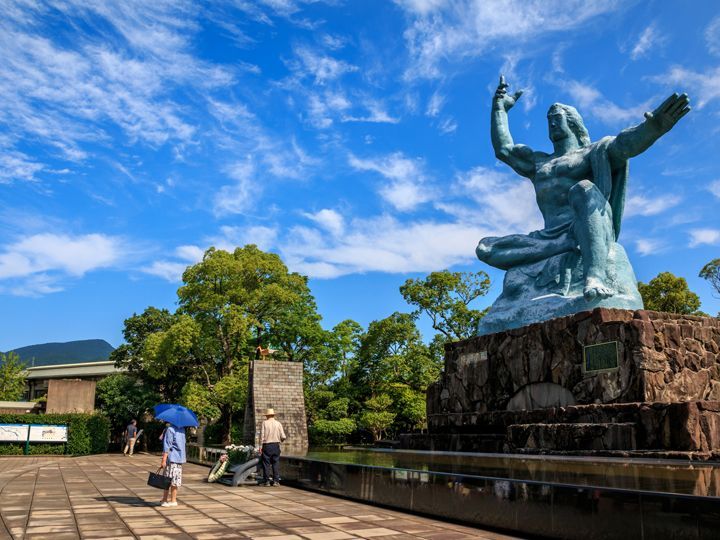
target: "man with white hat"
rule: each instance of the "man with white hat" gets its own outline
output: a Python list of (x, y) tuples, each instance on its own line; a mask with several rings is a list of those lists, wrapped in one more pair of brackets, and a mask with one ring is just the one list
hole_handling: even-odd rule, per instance
[[(275, 414), (274, 409), (270, 408), (265, 411), (266, 420), (262, 421), (260, 436), (261, 450), (262, 454), (263, 480), (258, 483), (272, 486), (279, 485), (280, 480), (278, 463), (280, 455), (280, 443), (284, 441), (286, 437), (282, 424), (275, 419)], [(272, 464), (272, 480), (270, 477), (270, 468)]]

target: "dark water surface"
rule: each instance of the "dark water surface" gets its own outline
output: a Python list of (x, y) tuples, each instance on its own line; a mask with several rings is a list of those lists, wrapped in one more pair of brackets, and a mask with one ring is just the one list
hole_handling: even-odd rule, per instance
[(547, 483), (574, 486), (603, 488), (710, 497), (720, 497), (720, 462), (693, 462), (681, 460), (660, 460), (629, 458), (602, 458), (458, 453), (349, 448), (341, 451), (310, 450), (303, 458), (330, 463), (354, 464), (373, 467), (422, 472), (429, 472)]

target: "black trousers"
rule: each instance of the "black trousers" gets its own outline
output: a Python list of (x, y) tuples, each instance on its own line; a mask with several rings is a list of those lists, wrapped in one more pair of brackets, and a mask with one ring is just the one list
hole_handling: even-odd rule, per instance
[(272, 477), (274, 481), (280, 481), (279, 469), (280, 443), (265, 443), (262, 447), (262, 457), (263, 475), (266, 482), (271, 478), (270, 469), (272, 465)]

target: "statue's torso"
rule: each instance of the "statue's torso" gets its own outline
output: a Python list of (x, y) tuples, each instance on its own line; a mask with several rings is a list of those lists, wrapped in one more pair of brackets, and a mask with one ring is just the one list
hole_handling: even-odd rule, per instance
[(579, 181), (585, 179), (593, 180), (588, 148), (582, 148), (560, 156), (556, 156), (544, 154), (536, 154), (535, 163), (535, 175), (532, 179), (535, 190), (537, 204), (544, 218), (546, 230), (566, 223), (572, 220), (573, 214), (568, 197), (570, 189)]

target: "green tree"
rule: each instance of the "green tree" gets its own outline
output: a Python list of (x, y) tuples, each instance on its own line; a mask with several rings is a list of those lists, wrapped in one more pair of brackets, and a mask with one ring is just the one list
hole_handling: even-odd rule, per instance
[(488, 275), (482, 271), (473, 273), (442, 271), (438, 272), (432, 272), (424, 279), (409, 279), (399, 288), (404, 299), (411, 305), (416, 307), (415, 316), (424, 313), (430, 317), (433, 328), (444, 335), (449, 340), (459, 340), (474, 336), (479, 321), (486, 312), (469, 308), (471, 301), (488, 293), (490, 282)]
[(708, 281), (718, 295), (720, 295), (720, 258), (711, 261), (704, 265), (699, 274), (700, 277)]
[(329, 346), (334, 356), (338, 362), (336, 369), (339, 373), (341, 377), (347, 377), (355, 366), (359, 349), (364, 331), (361, 325), (355, 321), (350, 319), (346, 319), (337, 324), (332, 330), (329, 337), (330, 341)]
[(386, 394), (380, 394), (365, 401), (365, 408), (361, 413), (359, 419), (360, 426), (370, 431), (375, 442), (379, 441), (385, 433), (392, 425), (396, 415), (395, 413), (390, 411), (392, 404), (392, 399)]
[(426, 400), (426, 392), (416, 390), (404, 385), (397, 385), (389, 391), (393, 400), (394, 409), (396, 416), (394, 423), (396, 428), (401, 432), (411, 431), (427, 427)]
[(26, 370), (25, 366), (20, 360), (19, 355), (13, 352), (9, 352), (6, 354), (0, 353), (0, 401), (16, 401), (21, 399), (25, 388), (26, 378)]
[(112, 428), (116, 430), (123, 428), (133, 419), (140, 419), (146, 411), (151, 411), (153, 406), (161, 401), (160, 394), (156, 389), (133, 376), (123, 373), (114, 373), (104, 378), (97, 383), (96, 392), (96, 398), (99, 409), (110, 419)]
[(662, 272), (645, 284), (639, 281), (638, 286), (645, 308), (649, 310), (683, 314), (693, 314), (698, 312), (701, 303), (698, 295), (690, 291), (686, 280), (669, 272)]
[[(321, 329), (314, 301), (307, 285), (307, 278), (295, 273), (290, 273), (278, 255), (262, 252), (255, 245), (248, 245), (231, 253), (213, 248), (207, 250), (201, 262), (188, 268), (183, 275), (184, 285), (178, 290), (179, 313), (190, 317), (198, 329), (197, 339), (187, 348), (180, 349), (189, 355), (197, 376), (201, 371), (209, 387), (247, 367), (257, 345), (281, 349), (288, 360), (304, 360), (315, 343), (320, 340)], [(226, 399), (219, 403), (223, 442), (229, 443), (233, 411), (245, 405), (238, 402), (237, 383), (227, 384), (236, 390), (225, 393)]]
[(153, 334), (167, 331), (176, 321), (176, 316), (165, 309), (160, 309), (150, 306), (140, 314), (135, 314), (124, 321), (123, 335), (125, 342), (111, 353), (110, 358), (118, 368), (126, 370), (137, 378), (141, 378), (147, 384), (157, 389), (165, 401), (176, 401), (187, 379), (187, 375), (184, 369), (174, 371), (169, 378), (166, 373), (159, 377), (155, 377), (146, 362), (145, 349), (147, 338)]
[(360, 396), (371, 397), (383, 392), (392, 384), (403, 384), (420, 391), (424, 391), (427, 385), (438, 377), (440, 368), (427, 346), (423, 344), (413, 316), (409, 314), (395, 312), (387, 318), (370, 323), (367, 333), (362, 337), (358, 358), (358, 366), (351, 377), (354, 387)]

